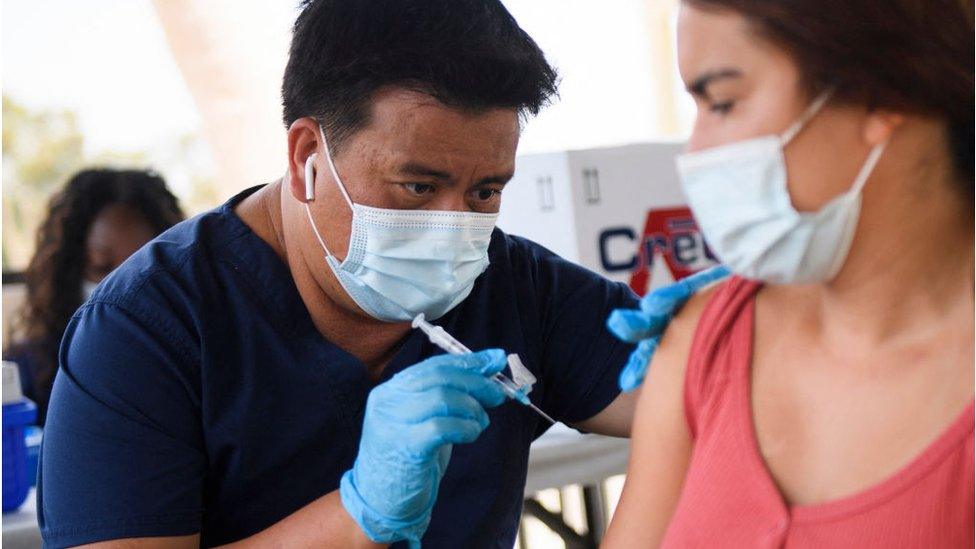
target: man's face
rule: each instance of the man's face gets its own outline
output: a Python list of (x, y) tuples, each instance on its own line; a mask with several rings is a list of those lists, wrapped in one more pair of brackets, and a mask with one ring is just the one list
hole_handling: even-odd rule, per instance
[[(492, 213), (499, 211), (502, 189), (512, 176), (519, 133), (518, 115), (514, 109), (498, 109), (475, 113), (459, 111), (445, 106), (426, 94), (400, 89), (391, 89), (377, 93), (374, 98), (370, 122), (346, 139), (333, 161), (339, 176), (353, 202), (367, 206), (392, 209), (419, 209)], [(351, 226), (352, 213), (329, 169), (314, 120), (302, 118), (289, 132), (292, 153), (291, 194), (301, 200), (304, 195), (303, 178), (304, 159), (314, 152), (319, 153), (315, 164), (315, 199), (308, 204), (322, 236), (329, 248), (340, 260), (346, 257)], [(303, 212), (286, 216), (288, 224), (293, 225), (300, 238), (302, 252), (320, 286), (338, 303), (354, 311), (359, 310), (343, 291), (327, 268), (319, 245)]]
[[(445, 106), (429, 96), (417, 92), (395, 89), (378, 93), (374, 101), (371, 122), (347, 139), (334, 161), (340, 177), (354, 202), (376, 207), (396, 209), (431, 209), (493, 213), (499, 210), (501, 189), (513, 175), (515, 154), (519, 135), (517, 115), (514, 110), (500, 109), (475, 114), (460, 112)], [(330, 172), (320, 169), (316, 184), (335, 188)], [(325, 158), (320, 153), (319, 168), (325, 168)]]

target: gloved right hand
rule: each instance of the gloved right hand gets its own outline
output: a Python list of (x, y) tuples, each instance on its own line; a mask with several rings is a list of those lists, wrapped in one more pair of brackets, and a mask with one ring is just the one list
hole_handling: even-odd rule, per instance
[(485, 408), (497, 406), (505, 400), (503, 390), (489, 377), (506, 367), (505, 353), (498, 348), (465, 355), (437, 355), (406, 369), (372, 390), (367, 401), (359, 452), (352, 468), (343, 475), (340, 486), (340, 496), (344, 507), (373, 542), (389, 543), (405, 539), (416, 548), (428, 525), (440, 482), (449, 461), (452, 444), (473, 442), (490, 423)]

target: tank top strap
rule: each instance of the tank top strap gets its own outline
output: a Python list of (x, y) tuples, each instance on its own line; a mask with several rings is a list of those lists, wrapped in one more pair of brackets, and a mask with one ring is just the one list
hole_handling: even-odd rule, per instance
[(701, 409), (717, 383), (728, 378), (728, 374), (742, 358), (740, 354), (749, 352), (753, 331), (751, 308), (756, 293), (762, 287), (762, 283), (735, 276), (721, 284), (706, 304), (698, 323), (689, 353), (684, 386), (684, 405), (686, 418), (692, 438), (696, 437)]

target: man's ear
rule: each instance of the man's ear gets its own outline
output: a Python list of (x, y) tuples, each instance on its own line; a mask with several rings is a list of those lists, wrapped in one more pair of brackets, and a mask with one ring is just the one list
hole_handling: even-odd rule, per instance
[[(305, 117), (299, 119), (292, 123), (287, 132), (289, 168), (289, 189), (293, 197), (300, 202), (306, 202), (314, 199), (314, 169), (306, 170), (307, 161), (318, 151), (319, 137), (318, 123), (312, 118)], [(307, 172), (311, 172), (312, 181), (306, 181)], [(312, 191), (310, 195), (307, 191)]]

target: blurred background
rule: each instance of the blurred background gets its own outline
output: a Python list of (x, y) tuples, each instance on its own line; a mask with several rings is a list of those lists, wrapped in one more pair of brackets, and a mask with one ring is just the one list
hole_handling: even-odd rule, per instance
[[(23, 300), (22, 274), (34, 251), (36, 230), (45, 213), (50, 196), (80, 169), (96, 166), (152, 169), (164, 178), (189, 217), (215, 207), (242, 189), (280, 177), (285, 169), (285, 130), (281, 121), (279, 90), (298, 1), (246, 0), (2, 0), (2, 243), (4, 339), (11, 337), (9, 320)], [(591, 191), (580, 204), (587, 208), (600, 202), (599, 189), (591, 196), (597, 163), (624, 165), (627, 157), (653, 158), (642, 149), (619, 148), (629, 144), (672, 143), (660, 162), (670, 166), (670, 151), (689, 133), (693, 106), (683, 92), (673, 59), (675, 0), (503, 0), (517, 21), (538, 43), (562, 77), (559, 100), (527, 123), (519, 146), (520, 172), (532, 174), (529, 181), (515, 181), (508, 203), (535, 201), (538, 182), (541, 201), (552, 200), (552, 176), (535, 179), (535, 167), (583, 162), (583, 183)], [(546, 469), (534, 478), (539, 491), (532, 498), (519, 542), (525, 548), (594, 546), (623, 484), (619, 473), (626, 459), (626, 441), (582, 445), (590, 463), (554, 444), (536, 455)], [(607, 274), (608, 253), (628, 259), (633, 253), (649, 204), (641, 204), (611, 236), (633, 231), (617, 251), (601, 231), (599, 257)], [(585, 235), (586, 246), (545, 241), (545, 235), (529, 234), (569, 258), (599, 270), (595, 244), (605, 222)], [(503, 202), (502, 228), (520, 225), (519, 211)], [(593, 156), (571, 157), (569, 151), (618, 150), (605, 161)], [(603, 214), (577, 208), (572, 217), (582, 226)], [(592, 471), (586, 480), (560, 487), (558, 483), (580, 476), (580, 466)], [(611, 207), (612, 193), (604, 189), (604, 201)], [(542, 203), (540, 211), (559, 209)], [(681, 200), (663, 199), (663, 206)]]

